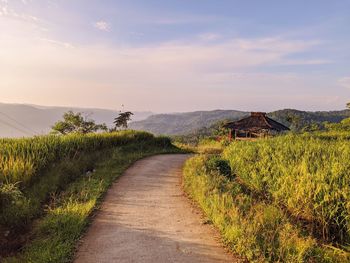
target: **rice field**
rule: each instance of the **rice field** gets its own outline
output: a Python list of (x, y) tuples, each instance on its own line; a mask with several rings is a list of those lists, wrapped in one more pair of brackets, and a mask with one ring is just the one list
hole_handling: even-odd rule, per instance
[[(234, 141), (224, 149), (221, 155), (204, 155), (195, 157), (188, 161), (184, 170), (184, 187), (188, 194), (201, 206), (208, 218), (220, 231), (224, 240), (233, 251), (241, 255), (249, 262), (350, 262), (350, 146), (349, 133), (336, 133), (292, 134), (253, 141)], [(227, 164), (231, 170), (229, 174)]]
[[(115, 179), (119, 176), (134, 162), (139, 159), (150, 155), (181, 151), (172, 145), (169, 139), (165, 137), (156, 137), (144, 132), (125, 131), (114, 133), (52, 137), (40, 137), (28, 139), (2, 140), (2, 155), (1, 160), (2, 174), (0, 186), (0, 262), (71, 262), (79, 239), (91, 220), (92, 215), (108, 189)], [(31, 167), (30, 173), (23, 167)]]
[(223, 157), (228, 160), (233, 171), (249, 189), (270, 198), (274, 202), (286, 208), (290, 215), (297, 219), (305, 221), (315, 235), (325, 240), (347, 244), (350, 240), (350, 140), (343, 137), (312, 136), (308, 135), (301, 136), (290, 135), (264, 140), (260, 140), (253, 142), (237, 142), (230, 145), (223, 153)]
[(75, 158), (86, 152), (91, 152), (116, 146), (121, 146), (132, 141), (152, 139), (154, 137), (150, 134), (142, 132), (123, 131), (116, 133), (95, 134), (83, 135), (55, 136), (43, 136), (31, 138), (15, 139), (0, 139), (0, 184), (5, 183), (16, 183), (22, 186), (28, 185), (38, 174), (50, 164), (58, 160)]
[(168, 138), (155, 137), (149, 133), (132, 131), (122, 131), (113, 133), (78, 135), (56, 136), (45, 136), (21, 139), (0, 139), (0, 230), (11, 228), (15, 229), (24, 228), (35, 218), (42, 212), (44, 203), (54, 195), (61, 191), (70, 183), (86, 173), (93, 171), (95, 163), (109, 157), (111, 150), (120, 148), (125, 146), (134, 147), (134, 152), (143, 152), (145, 145), (150, 145), (155, 148), (159, 147), (165, 149), (170, 148), (171, 144)]

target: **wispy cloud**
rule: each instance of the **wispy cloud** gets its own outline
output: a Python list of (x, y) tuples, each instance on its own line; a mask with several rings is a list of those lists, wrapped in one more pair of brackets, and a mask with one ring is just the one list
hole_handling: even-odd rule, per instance
[(350, 77), (344, 77), (340, 79), (339, 78), (338, 83), (339, 85), (348, 89), (350, 89)]
[(6, 1), (2, 0), (4, 4), (2, 6), (0, 1), (0, 16), (12, 19), (23, 20), (21, 21), (38, 22), (39, 20), (39, 18), (35, 16), (30, 15), (18, 12), (8, 6)]
[(203, 33), (205, 34), (200, 34), (199, 37), (200, 40), (205, 41), (213, 41), (217, 40), (221, 38), (221, 35), (216, 33)]
[[(297, 75), (281, 73), (258, 73), (254, 72), (255, 67), (263, 65), (279, 65), (284, 63), (289, 55), (307, 50), (312, 45), (307, 41), (276, 39), (267, 41), (263, 39), (237, 39), (225, 41), (221, 43), (201, 41), (189, 43), (164, 43), (152, 46), (136, 47), (98, 46), (80, 46), (76, 45), (74, 49), (70, 48), (70, 44), (49, 38), (42, 38), (34, 42), (30, 42), (24, 47), (20, 45), (20, 41), (16, 41), (14, 45), (4, 46), (0, 41), (0, 50), (5, 51), (0, 64), (0, 70), (5, 76), (0, 84), (0, 89), (5, 88), (5, 84), (13, 90), (20, 89), (24, 82), (28, 90), (38, 90), (44, 94), (48, 104), (48, 98), (52, 98), (52, 103), (78, 103), (63, 95), (72, 92), (77, 96), (87, 90), (91, 90), (91, 95), (87, 96), (86, 104), (96, 104), (96, 96), (93, 91), (101, 90), (98, 101), (107, 106), (127, 101), (131, 107), (140, 108), (146, 100), (149, 105), (156, 105), (152, 110), (160, 110), (164, 108), (175, 110), (181, 105), (185, 96), (189, 104), (205, 105), (227, 105), (231, 103), (243, 107), (246, 100), (242, 99), (243, 94), (254, 92), (256, 96), (254, 103), (259, 103), (258, 98), (280, 94), (282, 86), (285, 93), (308, 87), (309, 83)], [(166, 98), (171, 98), (174, 103), (170, 105)], [(23, 78), (17, 79), (18, 74)], [(44, 87), (51, 87), (47, 91)], [(239, 98), (234, 94), (240, 94)], [(140, 95), (135, 98), (134, 94)]]
[(156, 18), (152, 17), (148, 19), (144, 19), (146, 23), (147, 22), (152, 24), (167, 25), (176, 25), (191, 24), (195, 24), (210, 23), (214, 21), (223, 20), (223, 18), (220, 18), (216, 16), (208, 15), (178, 15), (176, 16), (170, 15), (166, 17), (160, 17)]
[(333, 61), (324, 59), (287, 59), (281, 64), (286, 65), (321, 65), (333, 63)]
[[(256, 72), (258, 67), (270, 65), (276, 66), (288, 64), (307, 64), (314, 65), (327, 62), (320, 57), (316, 57), (309, 60), (291, 60), (294, 54), (307, 51), (320, 44), (318, 40), (304, 40), (279, 37), (239, 38), (229, 38), (216, 32), (196, 33), (190, 38), (169, 42), (164, 42), (134, 46), (100, 45), (94, 41), (89, 45), (70, 44), (72, 38), (55, 35), (52, 30), (45, 32), (38, 29), (38, 25), (50, 26), (52, 24), (22, 17), (20, 22), (12, 20), (20, 15), (2, 7), (0, 11), (7, 19), (0, 26), (4, 33), (0, 35), (0, 71), (2, 75), (0, 89), (4, 98), (15, 98), (40, 104), (61, 104), (92, 105), (100, 107), (112, 107), (117, 104), (128, 103), (131, 108), (139, 109), (153, 105), (151, 109), (161, 111), (165, 109), (172, 111), (181, 109), (182, 105), (191, 105), (195, 107), (231, 107), (244, 108), (245, 104), (261, 106), (263, 100), (270, 100), (275, 96), (285, 96), (275, 100), (286, 106), (307, 101), (310, 97), (290, 99), (295, 93), (304, 94), (303, 89), (307, 90), (318, 81), (307, 81), (297, 74)], [(104, 19), (88, 25), (104, 32), (111, 31), (111, 24)], [(185, 23), (193, 21), (207, 21), (190, 17), (185, 19), (162, 21), (166, 23)], [(324, 96), (314, 100), (324, 104)], [(77, 101), (84, 94), (84, 102)], [(130, 33), (138, 37), (138, 33)], [(254, 93), (254, 99), (249, 95)]]
[(102, 20), (94, 23), (94, 27), (98, 29), (99, 30), (103, 31), (108, 32), (111, 30), (111, 25), (107, 22)]
[(43, 38), (39, 38), (39, 40), (49, 43), (59, 46), (61, 46), (67, 48), (74, 48), (74, 47), (71, 43), (59, 41), (51, 39)]

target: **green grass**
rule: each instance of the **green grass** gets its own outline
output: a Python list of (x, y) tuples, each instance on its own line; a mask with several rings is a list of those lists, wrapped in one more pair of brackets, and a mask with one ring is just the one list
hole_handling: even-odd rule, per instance
[(113, 147), (123, 145), (136, 140), (148, 140), (153, 137), (151, 134), (143, 132), (125, 131), (114, 133), (94, 134), (82, 135), (76, 134), (65, 136), (40, 136), (31, 138), (15, 139), (0, 139), (0, 183), (16, 183), (23, 187), (30, 185), (41, 172), (49, 165), (58, 160), (67, 159), (74, 159), (79, 155), (88, 152), (102, 150)]
[(46, 136), (24, 139), (8, 139), (0, 140), (0, 236), (1, 234), (1, 229), (15, 228), (13, 229), (25, 228), (41, 211), (42, 202), (45, 202), (49, 195), (64, 188), (66, 184), (74, 180), (85, 172), (93, 169), (94, 163), (107, 157), (110, 150), (119, 147), (130, 144), (140, 144), (141, 149), (144, 142), (152, 142), (156, 144), (163, 144), (164, 148), (171, 144), (168, 138), (156, 138), (152, 135), (144, 132), (124, 131), (115, 133), (80, 135), (58, 136)]
[[(349, 222), (348, 217), (349, 212), (350, 162), (350, 143), (344, 135), (338, 137), (334, 134), (321, 134), (315, 135), (306, 134), (285, 136), (252, 142), (234, 142), (224, 150), (220, 162), (218, 156), (198, 156), (191, 159), (186, 163), (184, 170), (184, 187), (187, 193), (198, 203), (210, 220), (220, 231), (229, 248), (253, 262), (350, 262), (350, 256), (348, 249)], [(224, 160), (229, 163), (232, 173), (229, 177)], [(213, 168), (213, 163), (219, 167)]]
[[(123, 133), (126, 137), (131, 136), (128, 140), (123, 138), (124, 143), (119, 146), (113, 145), (97, 151), (85, 151), (76, 156), (56, 161), (49, 165), (39, 174), (35, 175), (36, 179), (26, 188), (15, 187), (11, 184), (3, 184), (1, 198), (7, 197), (13, 206), (6, 205), (6, 209), (1, 211), (2, 220), (6, 223), (2, 227), (7, 227), (15, 238), (16, 231), (20, 232), (29, 228), (31, 240), (22, 248), (21, 252), (12, 257), (9, 257), (0, 262), (69, 262), (73, 255), (76, 243), (89, 222), (89, 218), (110, 185), (125, 169), (135, 161), (141, 158), (158, 153), (179, 152), (179, 149), (172, 146), (168, 138), (156, 138), (149, 134), (134, 132)], [(86, 171), (94, 171), (94, 172), (86, 174)]]
[(172, 140), (174, 145), (189, 152), (195, 153), (214, 154), (221, 153), (227, 143), (227, 141), (225, 140), (221, 141), (211, 138), (202, 139), (195, 143), (182, 142), (181, 140), (176, 140), (176, 138)]
[(308, 224), (314, 235), (328, 241), (336, 242), (346, 246), (350, 241), (350, 141), (341, 137), (333, 139), (317, 136), (301, 136), (291, 135), (253, 142), (236, 142), (230, 145), (224, 152), (223, 157), (228, 160), (233, 171), (249, 189), (269, 197), (286, 208), (293, 217), (307, 221)]

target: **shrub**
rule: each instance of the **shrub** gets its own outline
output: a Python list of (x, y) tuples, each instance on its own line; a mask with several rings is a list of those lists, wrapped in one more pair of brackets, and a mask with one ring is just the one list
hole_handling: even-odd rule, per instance
[(16, 225), (20, 223), (25, 223), (26, 221), (24, 214), (30, 212), (30, 201), (23, 194), (19, 189), (17, 184), (4, 184), (0, 186), (0, 223), (10, 225)]
[(22, 199), (23, 198), (23, 194), (22, 193), (15, 184), (4, 184), (0, 185), (0, 208), (3, 209), (8, 206)]
[(220, 174), (229, 178), (231, 178), (231, 168), (228, 161), (223, 159), (219, 156), (217, 155), (216, 155), (209, 157), (209, 158), (206, 163), (205, 167), (206, 167), (208, 173), (210, 173), (214, 171), (219, 173)]

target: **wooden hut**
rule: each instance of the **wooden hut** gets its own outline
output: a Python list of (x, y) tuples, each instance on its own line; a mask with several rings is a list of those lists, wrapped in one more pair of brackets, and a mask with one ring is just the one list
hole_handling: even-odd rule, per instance
[(266, 113), (262, 112), (251, 112), (250, 116), (243, 119), (225, 124), (224, 127), (229, 129), (229, 139), (255, 138), (264, 137), (276, 134), (284, 131), (288, 131), (289, 128), (278, 122), (266, 116)]

